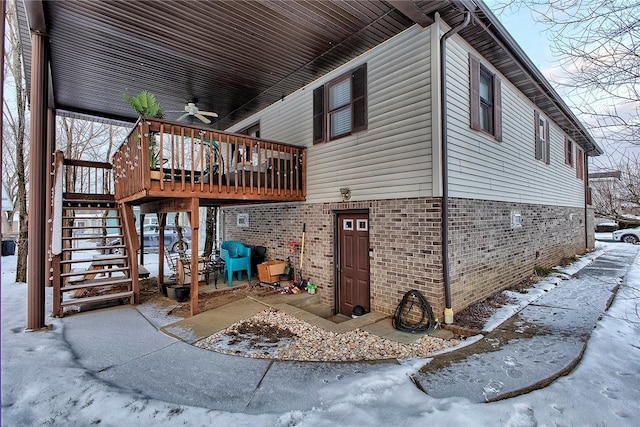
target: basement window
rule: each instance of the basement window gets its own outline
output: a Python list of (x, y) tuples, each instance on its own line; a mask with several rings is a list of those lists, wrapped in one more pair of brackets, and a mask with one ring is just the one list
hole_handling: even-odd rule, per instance
[(523, 228), (522, 227), (522, 215), (520, 211), (516, 210), (512, 210), (511, 213), (511, 229)]

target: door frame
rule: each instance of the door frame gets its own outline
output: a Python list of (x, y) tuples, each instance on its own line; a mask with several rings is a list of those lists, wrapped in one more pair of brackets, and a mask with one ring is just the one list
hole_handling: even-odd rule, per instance
[[(368, 224), (369, 246), (371, 243), (371, 227), (370, 210), (366, 208), (364, 209), (339, 209), (333, 210), (334, 236), (334, 251), (333, 255), (334, 265), (334, 281), (335, 285), (334, 290), (333, 312), (336, 314), (340, 312), (340, 289), (341, 285), (340, 280), (340, 235), (341, 225), (338, 219), (340, 215), (359, 214), (365, 214), (368, 219)], [(369, 261), (369, 302), (371, 299), (371, 264)]]

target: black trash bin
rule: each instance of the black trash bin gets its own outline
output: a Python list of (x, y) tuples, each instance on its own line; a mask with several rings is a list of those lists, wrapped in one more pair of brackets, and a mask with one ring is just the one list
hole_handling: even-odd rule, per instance
[(16, 243), (14, 240), (4, 240), (2, 241), (1, 254), (3, 256), (10, 256), (15, 255)]
[(251, 255), (251, 259), (252, 275), (257, 275), (258, 273), (257, 269), (257, 265), (265, 262), (266, 252), (267, 248), (263, 246), (252, 246)]

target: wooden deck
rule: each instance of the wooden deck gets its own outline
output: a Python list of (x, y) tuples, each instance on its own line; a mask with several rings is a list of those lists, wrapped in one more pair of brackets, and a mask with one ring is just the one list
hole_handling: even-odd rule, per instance
[(113, 167), (116, 201), (137, 205), (169, 199), (200, 199), (200, 206), (267, 202), (304, 201), (306, 194), (305, 172), (306, 162), (306, 148), (235, 134), (212, 130), (206, 127), (154, 119), (141, 118), (113, 158)]
[[(55, 191), (57, 203), (54, 216), (56, 224), (63, 218), (72, 217), (63, 212), (76, 209), (117, 209), (121, 223), (122, 251), (122, 266), (115, 266), (113, 258), (105, 257), (95, 265), (95, 270), (87, 272), (68, 272), (71, 255), (56, 253), (52, 262), (54, 273), (55, 309), (57, 315), (63, 315), (66, 302), (62, 299), (64, 292), (92, 286), (105, 286), (103, 279), (87, 280), (91, 276), (99, 274), (111, 275), (121, 270), (128, 287), (127, 292), (98, 297), (83, 298), (83, 302), (92, 303), (97, 298), (101, 301), (128, 298), (132, 304), (139, 301), (138, 263), (136, 256), (140, 246), (136, 231), (132, 206), (139, 205), (141, 214), (157, 213), (160, 226), (160, 241), (164, 240), (167, 212), (187, 212), (192, 232), (191, 251), (198, 254), (199, 207), (232, 205), (236, 204), (304, 201), (306, 196), (306, 148), (241, 135), (223, 132), (205, 127), (155, 119), (141, 118), (114, 155), (112, 164), (64, 159), (60, 151), (56, 154)], [(164, 280), (164, 245), (159, 246), (159, 281)], [(191, 292), (191, 314), (198, 312), (198, 292)], [(69, 278), (73, 274), (82, 276), (82, 284), (68, 284)], [(191, 277), (190, 289), (198, 289), (197, 274)], [(198, 257), (191, 260), (190, 271), (198, 271)], [(71, 226), (66, 231), (71, 237), (74, 231)], [(68, 304), (79, 304), (78, 298)]]

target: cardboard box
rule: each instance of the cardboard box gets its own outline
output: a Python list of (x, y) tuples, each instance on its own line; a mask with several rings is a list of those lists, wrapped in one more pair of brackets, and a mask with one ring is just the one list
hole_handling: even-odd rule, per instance
[(257, 265), (258, 270), (258, 274), (260, 282), (269, 283), (274, 283), (279, 281), (279, 276), (285, 272), (286, 262), (282, 261), (270, 261)]

